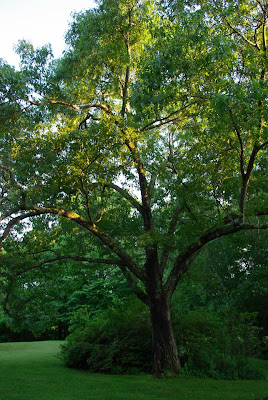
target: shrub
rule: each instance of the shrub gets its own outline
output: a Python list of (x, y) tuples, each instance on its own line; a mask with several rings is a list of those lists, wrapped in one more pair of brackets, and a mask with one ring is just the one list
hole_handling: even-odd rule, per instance
[[(62, 347), (61, 356), (66, 366), (77, 368), (87, 369), (93, 372), (118, 373), (130, 373), (151, 372), (152, 358), (151, 328), (148, 309), (136, 299), (131, 297), (128, 301), (121, 302), (93, 315), (87, 312), (86, 308), (82, 308), (76, 315), (72, 323), (71, 333)], [(201, 309), (175, 315), (174, 330), (178, 345), (179, 354), (183, 364), (181, 374), (220, 379), (258, 379), (263, 377), (261, 373), (248, 365), (246, 356), (256, 351), (255, 345), (258, 341), (258, 332), (252, 324), (249, 315), (239, 317), (231, 314), (220, 316)]]
[(147, 309), (135, 298), (131, 298), (126, 302), (120, 303), (117, 307), (113, 307), (98, 313), (93, 316), (88, 315), (82, 320), (79, 314), (79, 323), (74, 319), (72, 331), (62, 347), (61, 352), (61, 356), (66, 366), (78, 368), (87, 369), (93, 372), (118, 373), (127, 373), (149, 372), (151, 368), (152, 358), (151, 350), (152, 346), (151, 341), (151, 332), (149, 316)]
[(210, 377), (220, 379), (262, 379), (263, 375), (257, 369), (249, 367), (247, 356), (252, 355), (257, 351), (259, 342), (258, 334), (259, 330), (253, 325), (249, 315), (245, 316), (229, 315), (218, 315), (212, 314), (202, 309), (191, 311), (176, 317), (175, 330), (179, 352), (183, 365), (182, 374), (187, 375), (193, 375), (201, 377)]

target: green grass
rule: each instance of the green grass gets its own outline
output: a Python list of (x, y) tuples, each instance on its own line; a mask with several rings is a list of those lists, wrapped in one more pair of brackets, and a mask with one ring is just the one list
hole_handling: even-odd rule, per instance
[(267, 380), (257, 381), (218, 381), (210, 379), (186, 378), (164, 379), (158, 380), (150, 376), (128, 376), (92, 374), (82, 371), (68, 369), (63, 367), (60, 360), (56, 356), (61, 342), (55, 341), (47, 341), (43, 342), (19, 343), (0, 343), (0, 400), (120, 400), (232, 400), (253, 400), (259, 397), (268, 396), (268, 361), (254, 360), (265, 372)]

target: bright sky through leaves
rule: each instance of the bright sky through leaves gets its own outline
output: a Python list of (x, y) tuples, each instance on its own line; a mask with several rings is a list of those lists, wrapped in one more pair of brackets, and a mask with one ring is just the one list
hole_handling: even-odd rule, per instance
[(79, 11), (83, 9), (87, 9), (94, 6), (94, 0), (4, 0), (0, 0), (0, 58), (4, 58), (9, 64), (18, 66), (19, 58), (14, 51), (14, 45), (21, 39), (25, 39), (31, 41), (36, 48), (51, 42), (54, 56), (59, 57), (65, 46), (64, 39), (65, 32), (68, 30), (68, 24), (72, 19), (70, 14), (74, 11)]

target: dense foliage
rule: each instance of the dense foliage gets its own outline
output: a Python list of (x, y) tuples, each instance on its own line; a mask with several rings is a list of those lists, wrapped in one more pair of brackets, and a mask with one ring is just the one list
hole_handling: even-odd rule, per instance
[[(73, 282), (74, 292), (84, 290), (92, 273), (81, 270), (77, 286), (74, 264), (91, 266), (93, 273), (108, 266), (123, 275), (133, 293), (149, 307), (152, 326), (154, 373), (159, 376), (164, 371), (177, 372), (181, 366), (171, 319), (171, 299), (182, 279), (198, 257), (202, 257), (209, 246), (227, 236), (253, 230), (262, 231), (267, 228), (267, 83), (267, 5), (265, 0), (195, 0), (176, 1), (138, 0), (100, 0), (96, 8), (76, 14), (66, 38), (67, 48), (62, 59), (54, 60), (49, 45), (39, 49), (22, 40), (16, 48), (22, 59), (19, 72), (1, 60), (0, 70), (1, 148), (0, 164), (2, 269), (1, 282), (4, 309), (10, 313), (24, 304), (15, 295), (15, 291), (25, 299), (35, 291), (38, 311), (42, 314), (42, 301), (58, 290), (54, 283), (64, 267), (66, 287), (59, 304), (49, 312), (40, 316), (40, 329), (47, 324), (54, 310), (57, 321), (61, 312), (63, 324), (70, 319), (65, 306)], [(245, 264), (240, 258), (240, 270)], [(249, 240), (242, 248), (248, 249)]]
[(188, 375), (194, 375), (202, 377), (210, 377), (220, 379), (261, 379), (262, 375), (259, 371), (249, 366), (247, 356), (254, 356), (259, 355), (262, 349), (259, 329), (252, 324), (251, 315), (239, 315), (235, 312), (227, 314), (214, 314), (205, 310), (199, 309), (185, 314), (179, 315), (179, 324), (174, 327), (179, 347), (179, 353), (184, 365), (182, 373)]
[[(94, 372), (117, 373), (151, 373), (151, 354), (152, 350), (150, 318), (147, 308), (140, 302), (132, 298), (113, 304), (107, 309), (92, 315), (82, 310), (75, 315), (71, 324), (71, 333), (62, 347), (60, 355), (66, 366), (84, 369)], [(227, 314), (214, 314), (203, 309), (187, 312), (174, 312), (174, 327), (175, 335), (183, 368), (180, 374), (185, 375), (226, 379), (259, 379), (263, 378), (262, 374), (257, 370), (249, 366), (247, 356), (254, 356), (259, 355), (262, 349), (259, 329), (253, 325), (253, 316), (249, 314), (240, 316), (234, 312)]]
[(62, 348), (61, 356), (66, 366), (87, 369), (93, 372), (124, 373), (130, 373), (151, 372), (151, 367), (152, 349), (150, 320), (148, 310), (139, 302), (132, 297), (126, 301), (111, 305), (111, 307), (94, 315), (78, 313), (72, 321), (71, 329), (71, 333)]

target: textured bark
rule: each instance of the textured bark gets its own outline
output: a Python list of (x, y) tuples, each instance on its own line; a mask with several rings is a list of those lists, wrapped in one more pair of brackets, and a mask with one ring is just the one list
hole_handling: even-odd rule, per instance
[(153, 352), (154, 356), (153, 365), (153, 374), (160, 378), (163, 372), (168, 372), (177, 373), (181, 366), (178, 354), (177, 345), (174, 336), (172, 323), (170, 302), (163, 298), (158, 299), (154, 298), (150, 300), (150, 307), (152, 327)]

